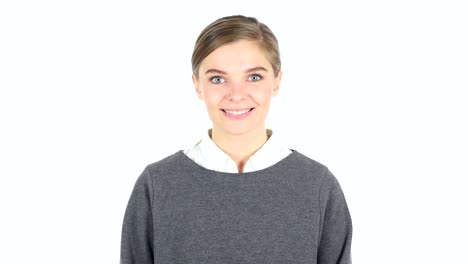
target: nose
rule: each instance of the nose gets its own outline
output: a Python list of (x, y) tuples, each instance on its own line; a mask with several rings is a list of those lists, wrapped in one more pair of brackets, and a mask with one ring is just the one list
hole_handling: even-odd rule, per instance
[(228, 91), (227, 98), (231, 101), (235, 102), (237, 101), (241, 101), (245, 99), (246, 95), (246, 89), (245, 84), (244, 84), (240, 82), (232, 82), (229, 88), (229, 93)]

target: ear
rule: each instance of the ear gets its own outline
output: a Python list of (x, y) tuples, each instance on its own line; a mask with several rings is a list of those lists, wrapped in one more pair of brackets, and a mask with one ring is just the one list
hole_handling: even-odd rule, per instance
[(194, 85), (197, 95), (200, 100), (204, 100), (203, 94), (201, 88), (200, 89), (199, 84), (197, 78), (193, 73), (192, 75), (192, 81)]
[(278, 73), (277, 78), (276, 76), (273, 92), (273, 96), (276, 96), (278, 93), (280, 86), (282, 76), (282, 72), (281, 69)]

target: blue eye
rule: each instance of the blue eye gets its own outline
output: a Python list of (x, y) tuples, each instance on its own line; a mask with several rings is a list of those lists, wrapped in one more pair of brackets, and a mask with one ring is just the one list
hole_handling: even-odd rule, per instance
[(215, 76), (211, 78), (210, 77), (210, 81), (215, 84), (219, 84), (224, 82), (224, 78), (223, 78), (219, 76)]
[(262, 78), (262, 76), (258, 74), (254, 74), (250, 76), (249, 79), (251, 81), (255, 81), (253, 82), (260, 81)]

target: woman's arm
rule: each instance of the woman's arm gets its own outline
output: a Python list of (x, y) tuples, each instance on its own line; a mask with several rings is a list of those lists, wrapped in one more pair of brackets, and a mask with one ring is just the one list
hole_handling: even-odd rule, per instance
[(342, 190), (337, 180), (328, 169), (326, 171), (322, 183), (320, 194), (321, 216), (321, 232), (318, 251), (318, 264), (351, 264), (351, 251), (352, 229), (352, 222), (348, 207)]
[(152, 217), (153, 189), (150, 174), (146, 168), (137, 180), (129, 200), (125, 213), (122, 230), (120, 264), (154, 264), (153, 249), (153, 221)]

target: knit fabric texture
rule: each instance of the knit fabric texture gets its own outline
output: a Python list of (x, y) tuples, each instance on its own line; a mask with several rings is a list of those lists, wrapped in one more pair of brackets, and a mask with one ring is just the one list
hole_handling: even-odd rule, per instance
[(136, 181), (126, 209), (122, 228), (121, 247), (121, 264), (130, 264), (237, 263), (267, 263), (350, 264), (351, 258), (352, 223), (344, 194), (335, 176), (323, 165), (294, 150), (291, 154), (272, 166), (262, 170), (244, 173), (224, 173), (205, 169), (197, 164), (180, 151), (147, 166)]

